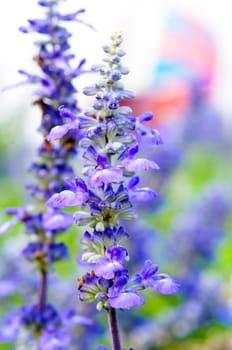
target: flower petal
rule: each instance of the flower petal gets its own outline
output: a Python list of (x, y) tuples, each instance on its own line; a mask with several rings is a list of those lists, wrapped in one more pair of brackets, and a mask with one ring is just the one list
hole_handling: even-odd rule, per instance
[(121, 169), (113, 167), (110, 168), (99, 170), (94, 171), (92, 175), (89, 176), (89, 183), (91, 187), (101, 186), (103, 184), (107, 185), (108, 184), (115, 182), (117, 183), (121, 181), (123, 176), (122, 171)]
[(67, 229), (72, 225), (73, 221), (73, 217), (71, 214), (56, 212), (48, 213), (50, 212), (43, 214), (43, 227), (47, 230), (63, 230)]
[(128, 171), (136, 172), (136, 171), (153, 169), (158, 170), (159, 168), (159, 166), (153, 161), (143, 158), (137, 158), (139, 159), (132, 160), (126, 159), (123, 161), (122, 162), (125, 167)]
[(64, 190), (64, 191), (54, 194), (46, 203), (47, 205), (52, 207), (56, 209), (60, 208), (76, 206), (83, 204), (88, 198), (88, 194), (81, 191), (79, 192), (73, 192), (68, 190)]
[(140, 294), (135, 291), (131, 291), (127, 290), (127, 291), (120, 292), (118, 295), (111, 298), (109, 298), (109, 303), (111, 307), (116, 308), (129, 309), (135, 306), (143, 305), (144, 303), (144, 299)]
[(172, 294), (177, 292), (179, 288), (179, 284), (174, 281), (171, 277), (165, 274), (163, 274), (161, 275), (155, 276), (155, 277), (152, 284), (151, 285), (152, 288), (156, 290), (162, 294), (169, 295), (167, 294)]
[(104, 258), (99, 259), (96, 264), (94, 270), (96, 276), (105, 278), (106, 279), (110, 279), (114, 278), (115, 272), (124, 270), (124, 269), (123, 265), (116, 261), (112, 261), (108, 258), (106, 257), (102, 257)]
[(62, 125), (59, 125), (52, 128), (49, 134), (47, 135), (46, 140), (48, 141), (52, 141), (57, 140), (61, 138), (68, 133), (69, 130), (73, 129), (77, 129), (79, 125), (79, 122), (77, 121), (76, 121)]
[(138, 188), (130, 192), (131, 198), (140, 202), (143, 202), (150, 201), (160, 196), (153, 190), (149, 188)]

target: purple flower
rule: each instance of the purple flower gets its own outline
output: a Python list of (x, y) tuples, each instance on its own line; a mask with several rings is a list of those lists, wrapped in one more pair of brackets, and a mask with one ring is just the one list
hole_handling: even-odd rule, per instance
[(72, 224), (73, 222), (73, 218), (71, 214), (66, 213), (62, 213), (55, 210), (48, 210), (43, 216), (43, 227), (47, 230), (51, 231), (64, 230), (68, 229)]
[(13, 341), (17, 338), (19, 331), (20, 324), (19, 313), (16, 313), (16, 312), (12, 314), (9, 314), (5, 320), (5, 321), (4, 325), (1, 326), (0, 333), (0, 342), (9, 342)]
[(154, 265), (150, 260), (147, 260), (144, 264), (143, 269), (141, 271), (139, 275), (141, 278), (144, 284), (148, 282), (158, 271), (158, 267), (155, 263)]
[(164, 295), (176, 293), (179, 289), (179, 284), (174, 281), (171, 277), (165, 274), (161, 274), (154, 277), (153, 278), (150, 283), (152, 284), (150, 286), (155, 290), (161, 293), (162, 294), (166, 294)]
[(17, 287), (15, 282), (12, 277), (12, 279), (8, 279), (2, 280), (0, 282), (0, 299), (3, 299), (14, 293)]
[(128, 254), (127, 250), (123, 247), (117, 246), (111, 246), (107, 248), (106, 252), (106, 256), (99, 259), (96, 264), (94, 268), (94, 273), (95, 271), (96, 276), (102, 277), (107, 279), (111, 279), (114, 278), (116, 272), (121, 271), (125, 269), (123, 265), (124, 262), (128, 255)]
[(63, 349), (67, 349), (70, 345), (71, 341), (70, 336), (70, 331), (67, 327), (67, 329), (64, 328), (56, 332), (44, 332), (40, 338), (39, 341), (39, 347), (43, 350), (50, 350)]
[(61, 125), (60, 125), (53, 127), (49, 134), (48, 136), (47, 134), (46, 140), (51, 141), (57, 140), (60, 139), (67, 134), (70, 130), (74, 129), (75, 130), (77, 129), (79, 125), (79, 120), (75, 121)]
[(78, 206), (84, 203), (88, 198), (88, 194), (81, 191), (79, 191), (73, 192), (69, 190), (65, 190), (57, 194), (52, 195), (52, 197), (45, 203), (49, 206), (51, 206), (55, 209), (68, 207), (77, 206)]
[(121, 181), (122, 181), (123, 174), (121, 169), (119, 168), (113, 167), (110, 167), (102, 169), (97, 169), (90, 172), (89, 175), (88, 181), (90, 186), (93, 187), (93, 188), (97, 186), (98, 187), (102, 186), (103, 184), (106, 185), (112, 183), (118, 183)]
[(71, 119), (71, 121), (67, 123), (61, 124), (63, 125), (58, 125), (53, 127), (50, 132), (46, 137), (47, 142), (48, 141), (51, 141), (58, 140), (65, 136), (70, 130), (75, 130), (76, 132), (79, 128), (79, 124), (80, 124), (79, 118), (74, 115), (71, 111), (66, 108), (59, 108), (59, 112), (62, 117), (65, 118)]
[(10, 229), (15, 226), (18, 222), (22, 221), (26, 216), (26, 212), (24, 208), (9, 208), (5, 210), (6, 214), (10, 215), (14, 215), (14, 217), (10, 220), (6, 222), (0, 226), (0, 235), (4, 234), (5, 233)]
[(158, 197), (159, 195), (153, 190), (147, 187), (138, 188), (137, 186), (140, 180), (138, 176), (133, 176), (128, 183), (127, 188), (128, 186), (128, 191), (132, 200), (134, 199), (140, 203), (147, 202), (145, 201), (150, 201)]
[(128, 171), (136, 172), (142, 170), (146, 170), (153, 169), (158, 170), (159, 168), (159, 166), (153, 161), (146, 159), (139, 158), (137, 159), (126, 159), (122, 161), (122, 163)]
[(140, 136), (141, 136), (143, 141), (146, 141), (153, 145), (158, 145), (163, 143), (161, 136), (158, 130), (154, 129), (151, 128), (142, 124), (143, 121), (147, 121), (145, 117), (144, 119), (144, 115), (143, 113), (140, 117), (136, 118), (136, 130)]
[(153, 200), (159, 196), (155, 191), (150, 189), (151, 188), (144, 187), (142, 188), (137, 188), (129, 191), (131, 198), (135, 200), (139, 203), (141, 203)]
[(113, 286), (109, 289), (108, 294), (108, 302), (110, 306), (116, 309), (129, 309), (135, 306), (139, 306), (144, 304), (144, 299), (141, 294), (140, 294), (134, 289), (129, 288), (128, 285), (128, 277), (126, 271), (123, 271), (121, 275), (115, 281)]
[(123, 290), (117, 291), (113, 289), (111, 289), (108, 294), (110, 306), (116, 309), (120, 308), (121, 309), (129, 309), (136, 306), (140, 306), (144, 304), (144, 299), (137, 291), (133, 290)]
[(50, 264), (56, 261), (61, 261), (59, 260), (67, 259), (69, 255), (68, 250), (65, 244), (61, 242), (59, 243), (50, 243), (34, 242), (30, 242), (27, 246), (23, 251), (22, 253), (25, 258), (30, 261), (41, 261), (42, 264)]
[(109, 281), (105, 279), (101, 278), (98, 278), (92, 271), (91, 273), (87, 273), (83, 276), (79, 278), (78, 279), (78, 288), (80, 300), (90, 303), (96, 302), (97, 300), (100, 304), (105, 300), (106, 302), (107, 298), (107, 290), (109, 286)]
[(81, 205), (87, 201), (89, 196), (87, 188), (82, 179), (76, 178), (75, 183), (67, 180), (65, 184), (69, 189), (63, 191), (59, 193), (54, 194), (46, 203), (47, 205), (52, 207), (55, 209), (68, 207), (77, 206)]
[(65, 325), (76, 325), (89, 326), (93, 324), (93, 320), (88, 317), (77, 314), (76, 310), (73, 308), (67, 309), (63, 316), (63, 321)]
[[(122, 181), (123, 176), (123, 172), (119, 167), (113, 166), (109, 163), (109, 157), (104, 153), (97, 148), (99, 147), (93, 147), (91, 144), (84, 153), (83, 157), (85, 160), (85, 172), (88, 176), (88, 182), (91, 187), (95, 187), (95, 186), (99, 187), (104, 184), (106, 185), (110, 183), (116, 182), (117, 183)], [(98, 134), (105, 132), (103, 128), (99, 126), (98, 128), (91, 129), (86, 133), (93, 138), (99, 138)], [(89, 141), (86, 137), (84, 140), (89, 143)]]
[(179, 286), (172, 278), (165, 274), (161, 274), (157, 275), (158, 269), (158, 265), (154, 264), (149, 260), (147, 260), (144, 265), (143, 268), (140, 273), (139, 273), (132, 279), (131, 283), (138, 289), (145, 289), (149, 287), (150, 287), (159, 292), (162, 294), (172, 294), (177, 292), (179, 288)]

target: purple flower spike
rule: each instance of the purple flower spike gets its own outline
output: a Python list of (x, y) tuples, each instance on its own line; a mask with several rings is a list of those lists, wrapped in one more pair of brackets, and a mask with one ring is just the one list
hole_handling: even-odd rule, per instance
[(136, 217), (135, 212), (132, 207), (131, 199), (136, 199), (141, 202), (153, 199), (158, 196), (156, 192), (147, 187), (138, 188), (139, 176), (132, 176), (139, 171), (153, 169), (158, 171), (159, 167), (154, 161), (144, 158), (137, 158), (140, 148), (139, 141), (144, 138), (154, 144), (158, 144), (162, 142), (158, 131), (145, 126), (141, 123), (152, 120), (153, 116), (152, 112), (145, 112), (137, 118), (132, 116), (132, 110), (128, 107), (120, 105), (121, 100), (129, 99), (135, 96), (131, 91), (125, 90), (121, 82), (122, 76), (129, 72), (121, 63), (121, 58), (125, 53), (119, 48), (123, 38), (119, 32), (111, 37), (112, 43), (103, 48), (106, 55), (102, 63), (94, 66), (92, 70), (99, 73), (100, 79), (94, 84), (85, 88), (84, 93), (89, 96), (94, 96), (92, 104), (84, 113), (88, 119), (79, 116), (80, 128), (84, 136), (79, 144), (83, 151), (83, 175), (87, 177), (89, 198), (83, 207), (84, 211), (77, 211), (74, 215), (74, 221), (78, 226), (89, 225), (91, 231), (86, 233), (82, 239), (82, 260), (91, 264), (92, 272), (81, 278), (78, 286), (80, 299), (87, 302), (97, 302), (97, 310), (106, 309), (110, 313), (109, 304), (113, 308), (130, 308), (134, 306), (143, 304), (144, 300), (138, 291), (150, 287), (154, 288), (168, 294), (174, 292), (174, 287), (163, 282), (161, 288), (161, 277), (156, 275), (159, 268), (150, 261), (146, 262), (141, 272), (131, 280), (126, 267), (127, 249), (117, 244), (127, 235), (119, 229), (122, 220), (130, 220)]
[[(48, 302), (51, 297), (49, 290), (51, 282), (50, 273), (54, 268), (55, 263), (69, 258), (67, 246), (62, 242), (56, 241), (58, 235), (69, 228), (73, 222), (73, 218), (71, 214), (59, 212), (59, 208), (81, 205), (89, 199), (89, 192), (83, 180), (78, 179), (74, 182), (66, 181), (64, 186), (64, 179), (68, 177), (74, 178), (74, 171), (70, 163), (70, 158), (77, 153), (77, 145), (81, 136), (80, 129), (96, 124), (95, 118), (76, 116), (80, 111), (77, 99), (77, 92), (73, 80), (82, 74), (88, 72), (84, 69), (85, 59), (79, 59), (73, 66), (71, 61), (75, 56), (70, 49), (69, 39), (72, 34), (65, 28), (64, 23), (72, 21), (80, 22), (79, 17), (85, 10), (81, 9), (71, 14), (61, 14), (59, 7), (63, 0), (37, 0), (39, 6), (43, 7), (45, 13), (42, 18), (28, 20), (27, 25), (20, 28), (21, 32), (26, 33), (35, 32), (40, 37), (36, 41), (37, 51), (33, 58), (38, 67), (39, 72), (34, 74), (25, 70), (19, 70), (23, 81), (14, 86), (32, 84), (36, 87), (33, 93), (33, 104), (39, 108), (41, 113), (41, 120), (38, 130), (42, 137), (41, 143), (37, 149), (36, 157), (29, 169), (32, 176), (30, 182), (26, 184), (33, 203), (19, 209), (9, 209), (7, 214), (13, 215), (13, 219), (0, 227), (0, 235), (20, 221), (24, 226), (25, 234), (30, 237), (29, 242), (22, 250), (17, 246), (21, 251), (21, 256), (35, 265), (33, 272), (33, 279), (28, 280), (28, 274), (24, 272), (25, 281), (18, 275), (16, 280), (5, 280), (5, 275), (0, 287), (0, 295), (1, 299), (11, 295), (16, 289), (22, 292), (20, 296), (24, 302), (24, 306), (7, 319), (5, 325), (1, 324), (0, 331), (0, 342), (16, 341), (13, 347), (20, 343), (24, 347), (29, 349), (36, 348), (42, 350), (64, 350), (74, 346), (74, 338), (77, 332), (73, 332), (71, 327), (80, 325), (85, 326), (92, 324), (90, 320), (70, 312), (65, 318)], [(20, 262), (17, 256), (15, 265), (8, 264), (10, 273), (15, 277), (14, 268), (18, 273)], [(66, 294), (62, 287), (62, 293), (58, 293), (53, 301), (60, 303), (67, 311), (67, 306), (59, 297)], [(9, 300), (3, 308), (7, 310), (10, 305)], [(37, 300), (33, 306), (29, 304), (29, 300)], [(59, 290), (59, 285), (54, 288)], [(60, 139), (60, 142), (52, 142)]]

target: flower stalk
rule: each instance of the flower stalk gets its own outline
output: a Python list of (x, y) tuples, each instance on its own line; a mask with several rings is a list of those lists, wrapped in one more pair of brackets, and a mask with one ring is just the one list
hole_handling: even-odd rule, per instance
[(38, 313), (41, 314), (42, 314), (45, 304), (46, 306), (47, 289), (47, 272), (48, 271), (44, 270), (40, 272), (42, 273), (41, 274), (40, 285), (38, 297)]
[(112, 308), (110, 308), (108, 312), (108, 319), (109, 327), (111, 338), (112, 346), (112, 350), (121, 350), (120, 334), (118, 325), (117, 314), (116, 309)]

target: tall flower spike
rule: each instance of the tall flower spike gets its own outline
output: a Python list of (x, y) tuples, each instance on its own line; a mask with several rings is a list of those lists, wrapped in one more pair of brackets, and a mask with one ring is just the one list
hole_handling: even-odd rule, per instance
[[(144, 115), (138, 118), (131, 116), (132, 110), (128, 107), (119, 105), (122, 100), (134, 98), (134, 92), (125, 89), (121, 81), (122, 76), (130, 71), (122, 65), (121, 59), (125, 54), (121, 48), (122, 36), (119, 31), (111, 37), (111, 44), (103, 47), (105, 55), (102, 63), (93, 67), (94, 71), (99, 73), (100, 79), (95, 84), (84, 89), (84, 93), (89, 96), (94, 96), (92, 107), (86, 110), (85, 116), (78, 116), (79, 127), (82, 131), (83, 137), (78, 146), (83, 149), (83, 175), (88, 179), (82, 187), (85, 191), (85, 199), (81, 201), (81, 211), (77, 210), (74, 215), (74, 221), (79, 225), (90, 226), (90, 230), (85, 232), (81, 242), (83, 250), (80, 259), (91, 266), (91, 271), (78, 279), (78, 288), (80, 300), (90, 303), (96, 302), (98, 311), (103, 309), (107, 311), (113, 350), (122, 350), (117, 320), (116, 309), (127, 309), (144, 304), (144, 299), (140, 291), (147, 288), (151, 288), (163, 294), (171, 294), (177, 291), (178, 286), (168, 275), (157, 275), (158, 266), (147, 260), (141, 272), (130, 279), (126, 264), (129, 258), (129, 252), (122, 244), (122, 239), (128, 237), (121, 225), (121, 220), (130, 220), (136, 218), (136, 211), (132, 208), (131, 197), (140, 189), (136, 187), (139, 182), (139, 177), (134, 177), (137, 172), (151, 169), (156, 171), (159, 167), (154, 161), (137, 157), (139, 153), (138, 135), (142, 132), (142, 122), (147, 120)], [(63, 206), (69, 206), (70, 193), (64, 191), (51, 197), (47, 203), (53, 207), (57, 207), (57, 198), (62, 198)], [(158, 132), (144, 126), (144, 135), (149, 137), (155, 146), (161, 139)], [(140, 191), (152, 194), (144, 197), (157, 197), (150, 189), (146, 188)], [(69, 187), (75, 199), (77, 189)], [(152, 113), (145, 114), (151, 119)], [(84, 181), (77, 177), (76, 182)]]
[[(75, 57), (70, 51), (69, 39), (71, 35), (62, 24), (71, 21), (82, 22), (78, 17), (85, 11), (82, 9), (72, 14), (60, 14), (58, 6), (62, 0), (37, 1), (39, 5), (45, 9), (46, 13), (45, 18), (28, 20), (28, 26), (19, 28), (24, 33), (35, 32), (43, 38), (36, 43), (38, 54), (33, 58), (40, 69), (38, 75), (22, 70), (18, 71), (25, 77), (24, 83), (30, 83), (37, 86), (35, 92), (36, 98), (34, 102), (41, 110), (42, 117), (39, 129), (43, 139), (37, 151), (37, 156), (29, 170), (33, 179), (27, 184), (27, 188), (34, 201), (32, 205), (18, 209), (9, 209), (7, 213), (16, 216), (11, 221), (0, 229), (0, 234), (18, 222), (23, 222), (25, 226), (25, 232), (36, 238), (23, 249), (22, 254), (25, 259), (35, 263), (40, 275), (40, 286), (38, 292), (38, 302), (32, 305), (25, 305), (17, 314), (16, 321), (12, 321), (19, 327), (13, 332), (16, 337), (19, 333), (20, 326), (25, 326), (30, 332), (33, 338), (38, 340), (40, 350), (46, 349), (67, 348), (70, 341), (70, 336), (64, 328), (62, 318), (53, 306), (47, 303), (48, 275), (54, 263), (68, 258), (68, 250), (64, 243), (56, 241), (58, 234), (67, 230), (71, 226), (72, 218), (70, 214), (59, 212), (62, 201), (59, 197), (55, 208), (47, 207), (45, 203), (54, 193), (64, 190), (64, 178), (73, 176), (73, 170), (69, 163), (69, 158), (77, 152), (75, 146), (80, 133), (73, 130), (76, 126), (76, 121), (71, 119), (71, 115), (80, 111), (76, 99), (76, 89), (73, 84), (73, 80), (85, 72), (83, 67), (86, 60), (82, 59), (73, 69), (70, 61)], [(46, 138), (53, 127), (55, 127), (60, 138), (59, 143), (53, 144)], [(71, 198), (64, 204), (81, 204), (81, 198), (85, 196), (82, 189), (82, 195), (77, 193)], [(58, 109), (62, 105), (69, 109), (69, 113), (60, 113)], [(66, 131), (61, 134), (57, 131), (66, 127)], [(67, 197), (70, 191), (65, 191)], [(70, 118), (73, 127), (70, 127)]]

